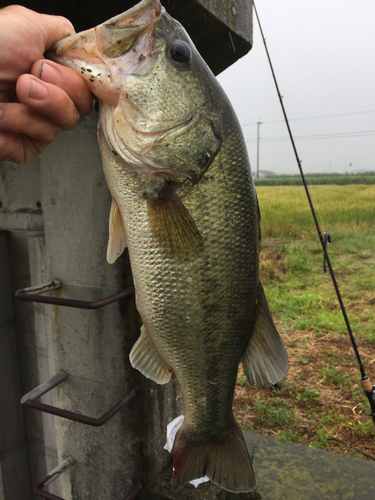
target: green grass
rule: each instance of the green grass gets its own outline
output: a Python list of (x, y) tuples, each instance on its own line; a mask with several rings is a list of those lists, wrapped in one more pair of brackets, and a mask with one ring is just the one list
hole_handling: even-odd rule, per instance
[(290, 402), (286, 400), (281, 398), (277, 398), (269, 403), (263, 403), (260, 396), (258, 396), (255, 405), (255, 411), (258, 419), (266, 422), (269, 427), (282, 426), (288, 425), (294, 421), (294, 410)]
[(322, 449), (327, 449), (329, 446), (329, 439), (333, 437), (333, 434), (330, 432), (328, 432), (323, 428), (316, 430), (316, 439), (311, 444), (312, 447), (314, 447)]
[(278, 430), (277, 433), (280, 440), (287, 441), (297, 442), (297, 444), (300, 440), (300, 436), (299, 436), (291, 431), (286, 431)]

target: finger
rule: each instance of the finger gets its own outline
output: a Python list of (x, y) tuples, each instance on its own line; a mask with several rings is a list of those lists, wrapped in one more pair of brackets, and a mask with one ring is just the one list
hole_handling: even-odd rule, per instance
[(73, 129), (78, 124), (79, 118), (79, 114), (73, 102), (66, 92), (54, 85), (42, 81), (31, 75), (21, 75), (17, 82), (16, 88), (18, 97), (21, 102), (35, 112), (47, 118), (53, 123), (58, 125), (67, 130)]
[(77, 108), (81, 116), (88, 116), (93, 110), (93, 97), (91, 92), (88, 88), (83, 79), (79, 75), (69, 68), (60, 65), (48, 60), (39, 60), (31, 67), (31, 73), (45, 82), (53, 84), (57, 86), (66, 92)]
[(74, 28), (72, 24), (67, 18), (60, 16), (55, 16), (40, 14), (40, 20), (45, 30), (43, 30), (46, 49), (48, 49), (53, 43), (62, 39), (75, 33)]
[[(38, 43), (38, 38), (43, 46), (42, 53), (46, 51), (54, 42), (62, 39), (75, 33), (73, 25), (67, 18), (60, 16), (56, 16), (38, 13), (25, 7), (18, 5), (10, 5), (2, 9), (2, 15), (7, 17), (12, 24), (12, 25), (17, 27), (17, 22), (22, 24), (26, 33), (30, 26), (34, 29), (31, 36), (34, 36), (33, 41)], [(15, 15), (18, 17), (15, 19)]]
[(76, 32), (71, 22), (66, 17), (60, 16), (53, 16), (46, 14), (40, 14), (36, 12), (28, 10), (28, 16), (32, 16), (35, 26), (39, 28), (43, 36), (44, 40), (45, 50), (49, 49), (52, 44)]
[(48, 143), (53, 141), (58, 133), (62, 130), (61, 126), (52, 122), (46, 117), (40, 114), (21, 103), (0, 103), (0, 131), (23, 135), (38, 140), (44, 141)]
[(24, 165), (30, 161), (35, 156), (43, 152), (45, 148), (49, 145), (49, 142), (32, 139), (21, 135), (4, 132), (0, 132), (0, 161), (11, 161), (16, 163), (19, 165)]

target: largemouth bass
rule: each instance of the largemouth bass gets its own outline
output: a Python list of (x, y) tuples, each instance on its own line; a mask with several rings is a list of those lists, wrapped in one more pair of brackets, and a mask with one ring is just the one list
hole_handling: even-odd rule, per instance
[(80, 73), (100, 102), (98, 136), (106, 180), (113, 199), (110, 214), (107, 260), (111, 263), (128, 247), (135, 287), (137, 307), (143, 322), (140, 337), (129, 354), (132, 366), (157, 383), (165, 385), (175, 373), (180, 385), (184, 400), (185, 418), (173, 445), (174, 470), (171, 481), (174, 490), (186, 482), (207, 475), (216, 485), (233, 492), (246, 492), (254, 489), (255, 481), (250, 458), (241, 432), (231, 412), (238, 368), (240, 361), (251, 384), (256, 386), (274, 384), (285, 377), (288, 367), (286, 350), (272, 320), (259, 278), (260, 215), (245, 145), (238, 121), (228, 99), (182, 26), (168, 15), (158, 0), (143, 0), (131, 9), (90, 30), (72, 36), (55, 44), (50, 57)]

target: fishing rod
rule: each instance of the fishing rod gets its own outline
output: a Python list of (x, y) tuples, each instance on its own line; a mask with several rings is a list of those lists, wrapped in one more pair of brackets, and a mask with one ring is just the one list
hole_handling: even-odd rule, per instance
[(253, 2), (254, 9), (269, 63), (279, 99), (293, 149), (303, 183), (315, 224), (323, 250), (324, 258), (324, 272), (326, 272), (326, 265), (328, 266), (332, 280), (344, 319), (354, 352), (361, 375), (361, 385), (364, 392), (368, 399), (371, 409), (370, 415), (375, 424), (375, 385), (372, 384), (364, 369), (354, 336), (345, 308), (328, 253), (327, 246), (332, 241), (328, 232), (322, 233), (316, 214), (302, 167), (301, 161), (299, 157), (284, 105), (275, 74), (258, 14), (254, 0)]

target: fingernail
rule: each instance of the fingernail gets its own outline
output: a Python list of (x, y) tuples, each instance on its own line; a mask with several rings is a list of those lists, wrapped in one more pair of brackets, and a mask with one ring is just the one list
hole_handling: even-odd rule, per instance
[(47, 63), (43, 62), (41, 66), (41, 68), (39, 78), (44, 81), (49, 83), (56, 84), (60, 78), (60, 72), (56, 68), (52, 66)]
[(48, 90), (40, 81), (30, 78), (30, 86), (29, 97), (30, 97), (37, 100), (43, 100), (47, 98), (49, 94)]

